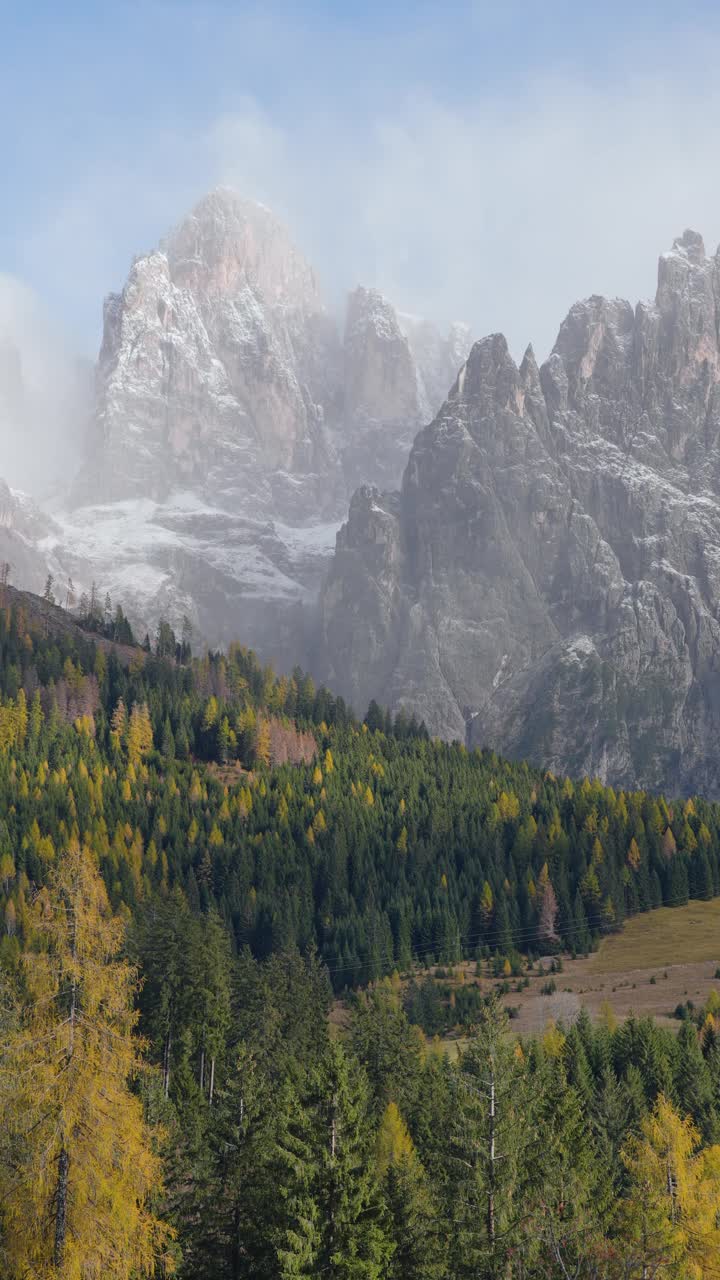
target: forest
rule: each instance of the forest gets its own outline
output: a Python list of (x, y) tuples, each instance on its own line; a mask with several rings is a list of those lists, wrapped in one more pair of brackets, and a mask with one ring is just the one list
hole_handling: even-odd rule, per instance
[(682, 1020), (677, 1035), (645, 1019), (549, 1026), (542, 1037), (520, 1041), (491, 990), (462, 1015), (467, 1036), (453, 1061), (422, 1014), (423, 970), (470, 956), (496, 973), (522, 974), (536, 958), (587, 952), (631, 914), (720, 893), (720, 809), (707, 801), (622, 792), (429, 739), (423, 725), (372, 705), (363, 720), (300, 670), (280, 676), (241, 646), (199, 656), (164, 623), (153, 643), (137, 647), (120, 609), (77, 624), (54, 605), (5, 588), (0, 617), (0, 1273), (12, 1280), (179, 1275), (190, 1280), (291, 1277), (526, 1280), (543, 1277), (710, 1277), (720, 1274), (720, 996)]

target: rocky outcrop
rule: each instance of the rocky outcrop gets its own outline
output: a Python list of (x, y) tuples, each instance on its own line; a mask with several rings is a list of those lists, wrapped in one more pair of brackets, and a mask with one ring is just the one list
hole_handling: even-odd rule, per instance
[(430, 419), (443, 400), (470, 348), (469, 330), (463, 325), (455, 325), (444, 339), (433, 325), (414, 317), (399, 314), (378, 290), (359, 287), (349, 296), (344, 341), (343, 415), (337, 446), (342, 461), (344, 477), (349, 493), (366, 482), (390, 488), (401, 475), (417, 431)]
[(656, 300), (633, 308), (626, 302), (593, 297), (571, 308), (548, 361), (539, 369), (530, 348), (518, 368), (499, 334), (476, 343), (438, 416), (416, 438), (399, 493), (388, 495), (366, 487), (355, 494), (322, 595), (325, 675), (359, 708), (373, 698), (417, 711), (434, 732), (536, 760), (557, 771), (596, 774), (613, 783), (720, 793), (720, 496), (720, 258), (707, 258), (700, 236), (688, 231), (661, 260)]

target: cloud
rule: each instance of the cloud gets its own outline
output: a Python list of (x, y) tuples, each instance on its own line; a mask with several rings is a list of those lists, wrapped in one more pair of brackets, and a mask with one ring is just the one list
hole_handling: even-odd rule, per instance
[(0, 274), (0, 476), (13, 486), (38, 494), (50, 492), (68, 481), (72, 474), (86, 423), (91, 374), (70, 351), (54, 328), (39, 299), (29, 287), (11, 276)]
[(720, 236), (720, 174), (713, 160), (720, 142), (720, 94), (701, 72), (674, 83), (636, 76), (599, 87), (553, 77), (526, 86), (521, 97), (494, 93), (453, 107), (424, 92), (407, 95), (391, 114), (379, 114), (360, 129), (332, 116), (278, 126), (253, 102), (221, 120), (208, 138), (221, 176), (281, 210), (328, 280), (350, 286), (357, 279), (379, 285), (400, 305), (443, 321), (467, 318), (478, 334), (502, 329), (518, 356), (531, 339), (542, 356), (548, 353), (560, 323), (573, 301), (594, 291), (636, 299), (653, 294), (657, 257), (688, 224), (703, 232), (712, 250)]
[[(637, 299), (654, 293), (657, 256), (687, 224), (703, 232), (710, 248), (720, 239), (720, 173), (715, 162), (720, 134), (720, 91), (716, 89), (717, 43), (709, 30), (664, 38), (657, 23), (653, 45), (628, 42), (610, 69), (590, 80), (559, 65), (563, 52), (559, 24), (543, 34), (544, 75), (527, 73), (532, 56), (509, 21), (490, 20), (497, 9), (479, 0), (467, 8), (474, 20), (457, 29), (426, 7), (410, 34), (402, 22), (373, 41), (371, 23), (362, 34), (250, 14), (240, 25), (224, 6), (184, 6), (170, 34), (213, 55), (218, 68), (217, 110), (187, 94), (192, 119), (174, 122), (169, 107), (161, 116), (118, 105), (114, 128), (101, 131), (61, 186), (50, 186), (22, 227), (15, 269), (33, 281), (71, 342), (91, 356), (98, 347), (103, 294), (122, 285), (133, 255), (152, 247), (207, 188), (223, 181), (271, 206), (284, 219), (315, 266), (333, 304), (357, 282), (378, 285), (400, 307), (447, 324), (455, 318), (469, 320), (476, 335), (503, 330), (518, 358), (529, 340), (545, 356), (572, 301), (595, 291)], [(466, 45), (484, 41), (490, 50), (476, 60), (486, 71), (474, 79)], [(532, 5), (513, 0), (511, 11), (529, 21)], [(503, 47), (488, 73), (499, 28)], [(558, 51), (553, 73), (549, 44)]]

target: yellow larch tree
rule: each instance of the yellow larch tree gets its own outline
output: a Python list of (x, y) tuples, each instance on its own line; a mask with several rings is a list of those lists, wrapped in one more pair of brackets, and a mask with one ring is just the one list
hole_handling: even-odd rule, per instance
[(145, 754), (153, 748), (153, 731), (147, 703), (133, 704), (127, 732), (127, 740), (128, 758), (131, 763), (137, 764)]
[(52, 874), (48, 890), (41, 890), (29, 915), (33, 941), (21, 960), (22, 999), (0, 1050), (0, 1128), (4, 1136), (1, 1157), (3, 1231), (0, 1246), (0, 1273), (9, 1280), (118, 1280), (150, 1275), (169, 1241), (169, 1232), (151, 1211), (150, 1196), (161, 1189), (161, 1169), (141, 1102), (129, 1087), (142, 1068), (141, 1043), (135, 1036), (134, 1000), (137, 972), (120, 957), (124, 925), (111, 911), (106, 892), (91, 852), (74, 840)]
[(255, 743), (255, 754), (257, 762), (267, 766), (270, 764), (271, 752), (271, 740), (270, 725), (268, 721), (264, 719), (260, 719), (257, 724)]
[(720, 1197), (720, 1145), (700, 1149), (700, 1136), (690, 1119), (681, 1117), (665, 1097), (660, 1094), (652, 1113), (643, 1121), (641, 1134), (629, 1140), (622, 1154), (623, 1162), (629, 1176), (630, 1192), (621, 1209), (622, 1234), (627, 1258), (637, 1260), (637, 1271), (628, 1274), (661, 1276), (674, 1280), (709, 1280), (720, 1272), (720, 1231), (717, 1208)]
[(411, 1161), (416, 1159), (413, 1143), (396, 1103), (391, 1100), (386, 1107), (378, 1133), (376, 1155), (378, 1173), (383, 1176), (389, 1168), (406, 1160)]

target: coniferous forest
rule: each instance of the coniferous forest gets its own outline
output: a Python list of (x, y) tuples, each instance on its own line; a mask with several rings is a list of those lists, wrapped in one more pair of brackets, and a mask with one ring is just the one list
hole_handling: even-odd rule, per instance
[(709, 1277), (720, 1274), (720, 999), (672, 1032), (644, 1019), (550, 1026), (540, 1038), (519, 1040), (491, 991), (468, 1010), (459, 1054), (451, 1058), (422, 1015), (422, 969), (470, 958), (494, 972), (517, 972), (538, 956), (587, 952), (632, 914), (720, 893), (720, 807), (702, 801), (614, 791), (588, 779), (566, 780), (492, 754), (430, 740), (422, 724), (371, 705), (363, 721), (301, 671), (280, 677), (240, 646), (200, 657), (164, 623), (154, 641), (137, 646), (121, 610), (77, 625), (59, 608), (5, 588), (0, 615), (0, 1255), (7, 1280), (58, 1280), (177, 1275), (192, 1280), (292, 1277), (527, 1280), (543, 1277)]

